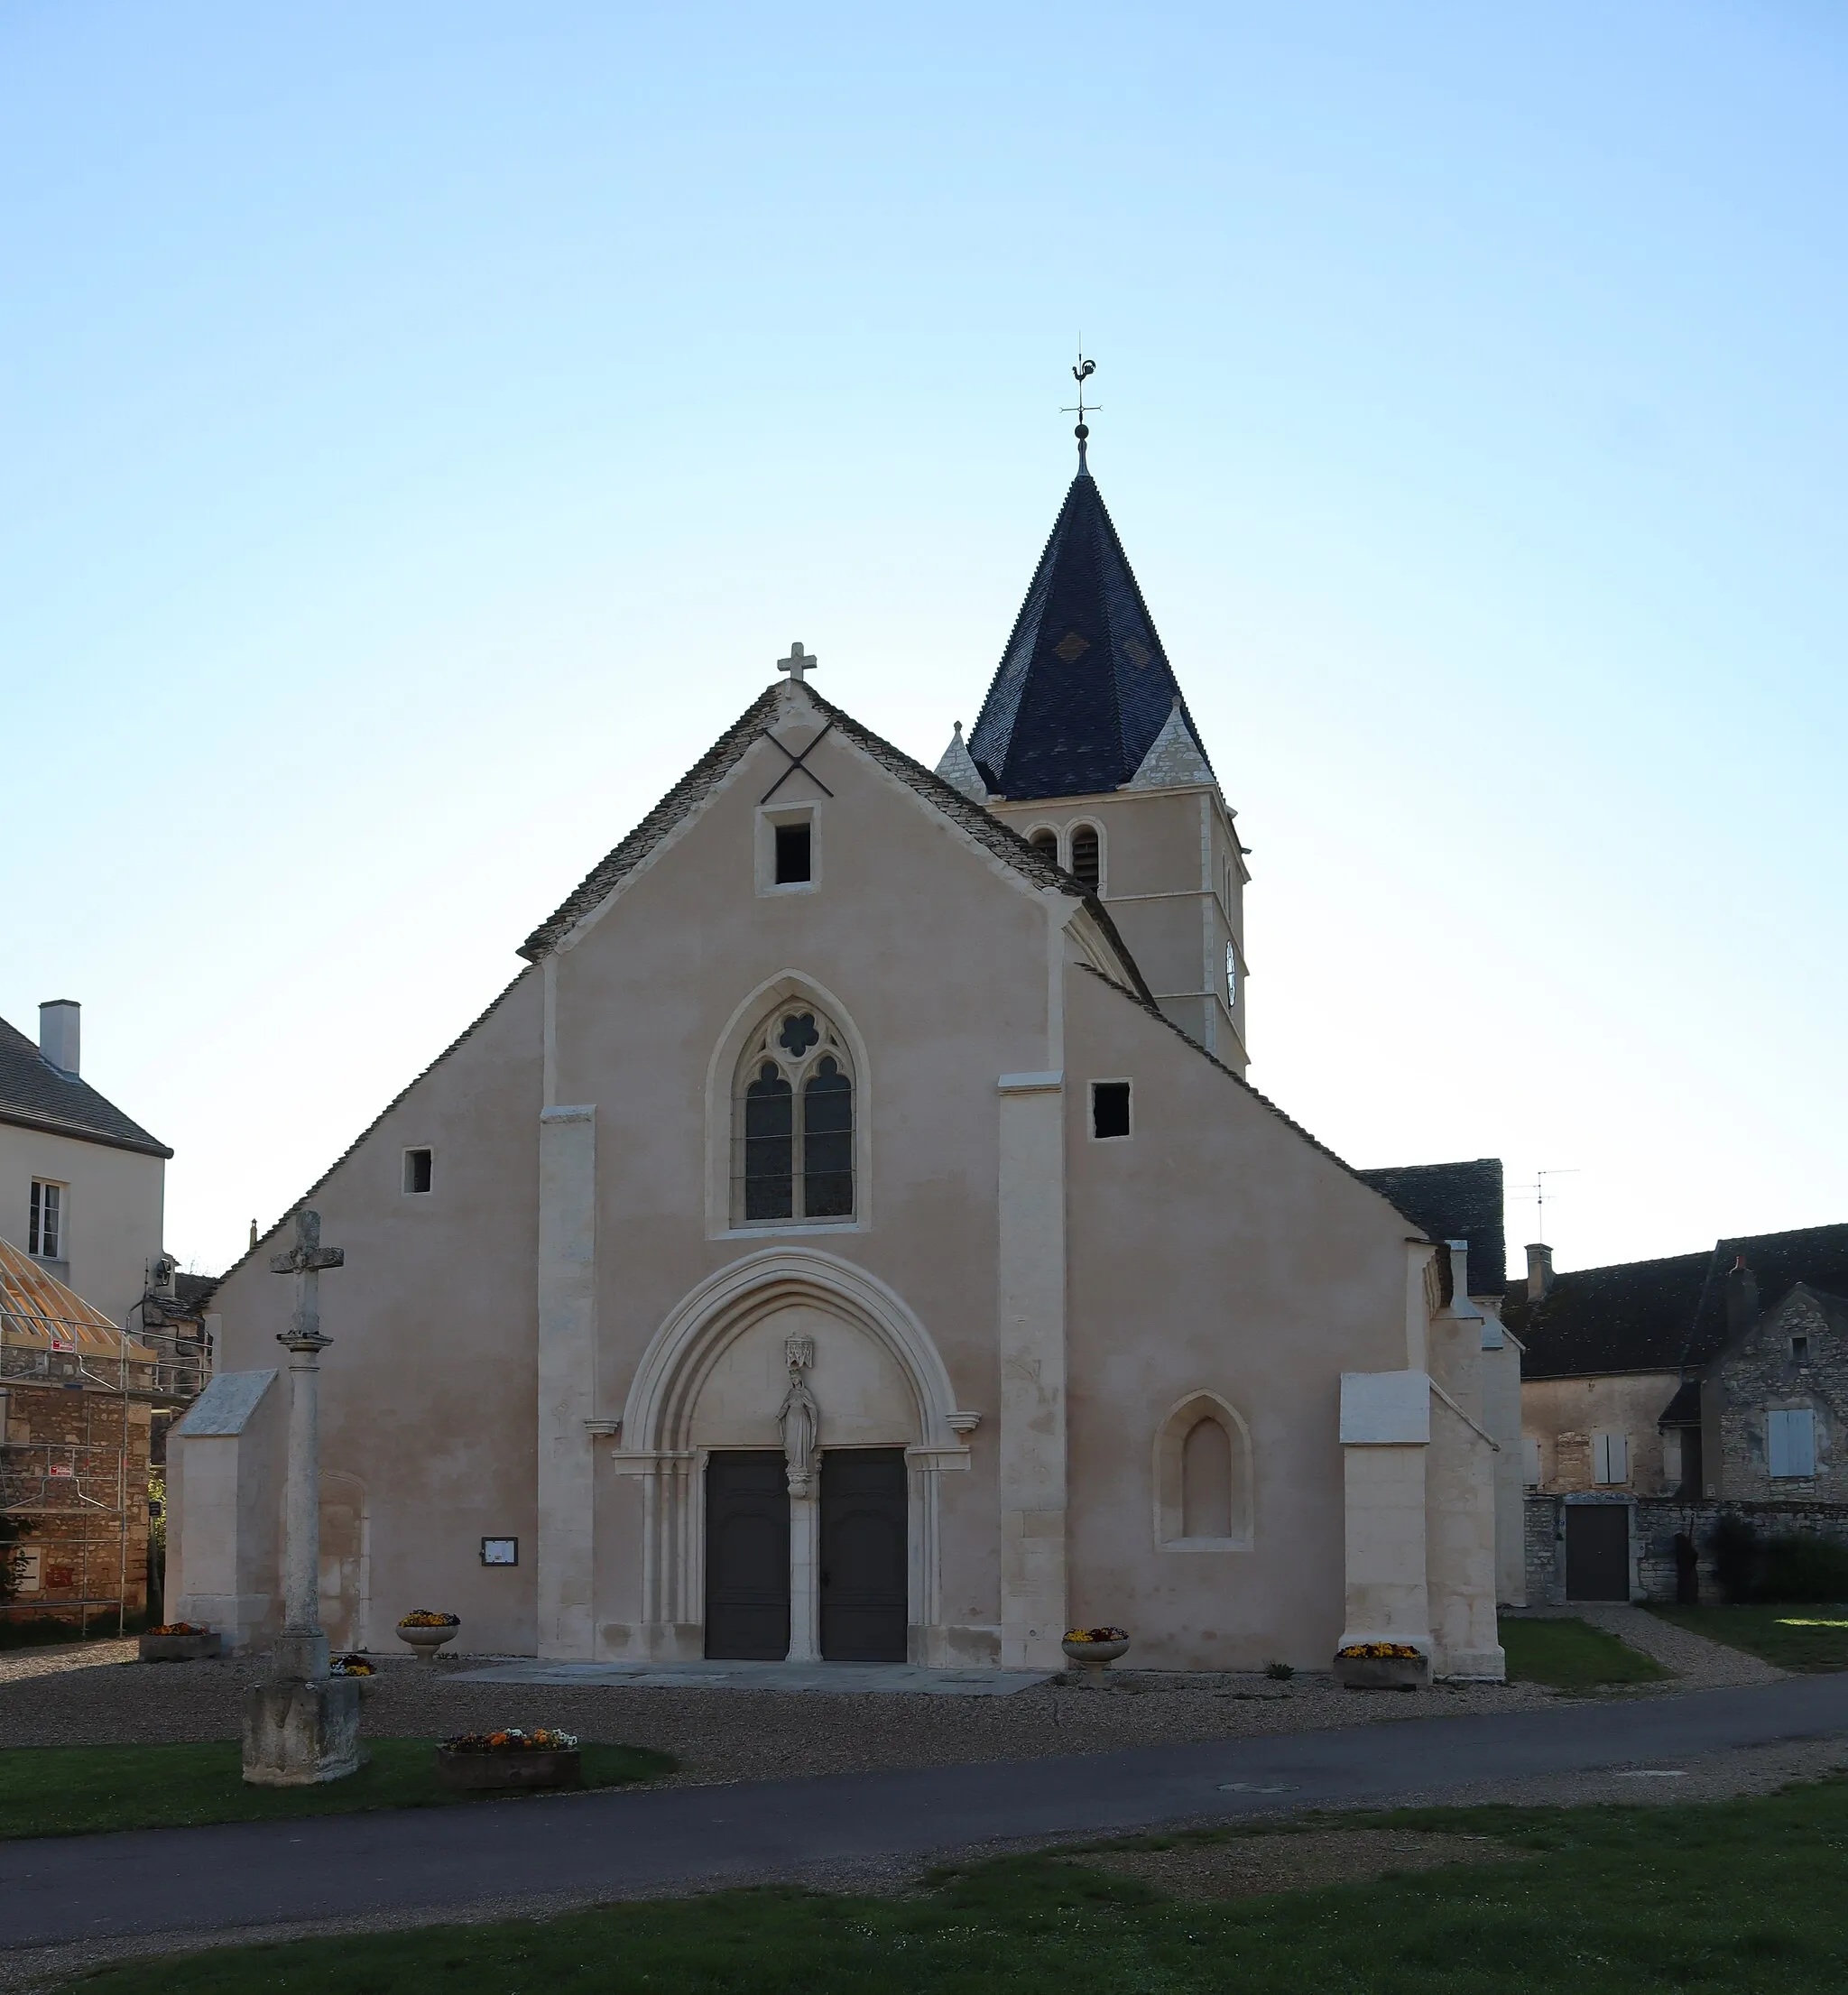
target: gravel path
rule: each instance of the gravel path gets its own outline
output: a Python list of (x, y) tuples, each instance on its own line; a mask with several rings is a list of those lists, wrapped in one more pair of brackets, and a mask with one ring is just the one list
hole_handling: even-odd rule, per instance
[(1565, 1607), (1515, 1611), (1510, 1618), (1576, 1618), (1611, 1633), (1677, 1674), (1677, 1690), (1734, 1687), (1775, 1681), (1788, 1674), (1760, 1658), (1708, 1639), (1640, 1607), (1626, 1603), (1576, 1603)]
[[(366, 1686), (363, 1728), (374, 1736), (431, 1736), (508, 1724), (555, 1724), (593, 1740), (658, 1748), (680, 1759), (679, 1784), (752, 1780), (804, 1774), (912, 1768), (1103, 1751), (1129, 1747), (1524, 1709), (1555, 1701), (1538, 1686), (1441, 1686), (1419, 1696), (1352, 1693), (1315, 1674), (1281, 1685), (1259, 1676), (1124, 1673), (1105, 1690), (1048, 1684), (1000, 1698), (594, 1686), (508, 1686), (463, 1683), (453, 1667), (389, 1658)], [(0, 1741), (9, 1746), (203, 1740), (237, 1736), (245, 1693), (265, 1667), (247, 1659), (147, 1666), (120, 1660), (113, 1645), (93, 1644), (76, 1660), (41, 1655), (0, 1675)]]

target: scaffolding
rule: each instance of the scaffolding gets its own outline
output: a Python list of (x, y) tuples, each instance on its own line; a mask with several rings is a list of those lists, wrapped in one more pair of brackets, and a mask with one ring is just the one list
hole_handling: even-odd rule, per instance
[(150, 1527), (145, 1455), (133, 1483), (134, 1411), (145, 1408), (151, 1455), (155, 1417), (177, 1412), (198, 1396), (209, 1376), (212, 1352), (201, 1321), (154, 1289), (135, 1306), (141, 1334), (130, 1335), (5, 1240), (0, 1240), (0, 1511), (27, 1534), (14, 1554), (36, 1555), (36, 1598), (13, 1597), (4, 1613), (72, 1614), (87, 1634), (93, 1612), (115, 1612), (118, 1633), (125, 1630), (132, 1593), (131, 1548), (137, 1538), (145, 1548)]

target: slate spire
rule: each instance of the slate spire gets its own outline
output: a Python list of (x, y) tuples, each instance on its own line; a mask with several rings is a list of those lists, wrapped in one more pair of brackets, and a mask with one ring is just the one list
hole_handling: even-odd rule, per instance
[(1112, 791), (1130, 782), (1177, 707), (1195, 745), (1200, 740), (1104, 503), (1081, 455), (1080, 469), (1068, 491), (966, 747), (989, 791), (1012, 800)]

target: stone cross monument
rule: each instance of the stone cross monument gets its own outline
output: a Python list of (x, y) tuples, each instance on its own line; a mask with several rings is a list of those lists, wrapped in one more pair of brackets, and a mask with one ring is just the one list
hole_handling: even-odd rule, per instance
[(319, 1214), (303, 1209), (295, 1215), (295, 1244), (272, 1260), (272, 1271), (294, 1277), (294, 1304), (288, 1330), (277, 1338), (291, 1353), (282, 1564), (284, 1625), (274, 1651), (273, 1677), (250, 1692), (244, 1730), (244, 1778), (247, 1783), (277, 1786), (311, 1785), (352, 1774), (360, 1764), (358, 1684), (328, 1676), (328, 1644), (319, 1621), (319, 1354), (331, 1341), (319, 1329), (319, 1281), (320, 1270), (344, 1265), (344, 1250), (321, 1247)]

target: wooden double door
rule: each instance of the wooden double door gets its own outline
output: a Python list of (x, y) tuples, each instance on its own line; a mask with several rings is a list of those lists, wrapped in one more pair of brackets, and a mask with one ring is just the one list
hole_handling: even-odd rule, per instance
[[(822, 1657), (829, 1660), (905, 1661), (907, 1626), (907, 1473), (902, 1448), (824, 1450), (819, 1473), (819, 1633)], [(789, 1653), (790, 1623), (790, 1507), (783, 1455), (779, 1451), (725, 1450), (709, 1456), (706, 1485), (706, 1654), (711, 1658), (781, 1660)]]

